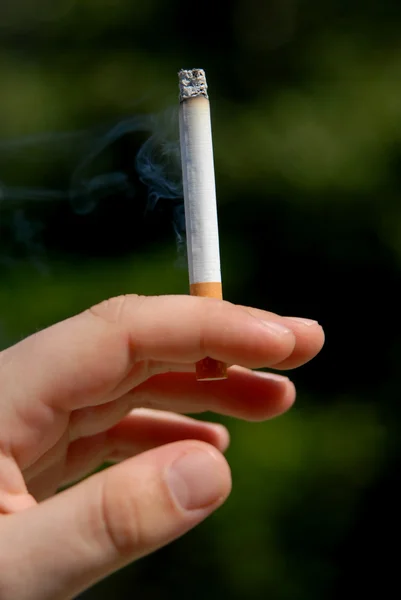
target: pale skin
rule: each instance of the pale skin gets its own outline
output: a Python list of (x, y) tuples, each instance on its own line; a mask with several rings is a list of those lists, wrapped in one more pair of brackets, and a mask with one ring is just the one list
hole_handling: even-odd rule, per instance
[[(260, 421), (280, 415), (293, 405), (296, 389), (287, 377), (253, 370), (268, 367), (280, 370), (296, 368), (318, 354), (324, 342), (324, 332), (316, 322), (286, 317), (217, 300), (184, 296), (145, 297), (125, 296), (109, 300), (30, 337), (0, 354), (0, 600), (68, 600), (114, 571), (168, 543), (200, 523), (226, 500), (231, 490), (230, 469), (223, 455), (230, 438), (225, 427), (192, 419), (183, 414), (213, 412), (250, 421)], [(193, 363), (208, 355), (231, 365), (227, 381), (196, 382)], [(105, 461), (118, 463), (83, 480), (81, 479)], [(57, 494), (59, 488), (68, 484), (75, 484)]]

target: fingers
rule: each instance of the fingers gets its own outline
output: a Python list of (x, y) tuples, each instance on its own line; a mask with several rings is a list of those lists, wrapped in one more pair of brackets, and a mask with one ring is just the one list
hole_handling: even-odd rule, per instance
[(224, 381), (209, 381), (206, 389), (202, 382), (196, 382), (190, 373), (166, 373), (150, 379), (131, 391), (131, 395), (135, 404), (160, 409), (168, 408), (173, 411), (198, 413), (210, 411), (225, 415), (252, 421), (261, 421), (277, 416), (290, 408), (295, 399), (295, 388), (293, 384), (288, 378), (275, 374), (253, 371), (239, 367), (234, 367), (229, 370), (229, 378)]
[[(85, 406), (109, 402), (121, 396), (150, 375), (148, 364), (161, 362), (191, 364), (208, 355), (233, 365), (238, 364), (251, 368), (267, 367), (282, 364), (292, 354), (297, 343), (305, 346), (305, 340), (316, 337), (311, 328), (289, 325), (288, 319), (273, 318), (267, 313), (258, 313), (261, 318), (257, 318), (241, 307), (217, 300), (187, 296), (142, 297), (128, 296), (114, 299), (39, 333), (8, 350), (7, 368), (3, 374), (3, 389), (13, 387), (22, 369), (26, 390), (20, 382), (20, 395), (26, 399), (33, 391), (46, 404), (62, 410), (72, 410)], [(302, 352), (302, 360), (307, 360), (307, 352)], [(298, 329), (296, 337), (291, 327)]]
[(197, 382), (192, 373), (170, 373), (160, 374), (147, 380), (116, 401), (75, 411), (71, 416), (70, 425), (70, 440), (94, 435), (105, 431), (115, 425), (133, 408), (145, 407), (182, 413), (199, 413), (210, 411), (238, 418), (256, 421), (272, 418), (288, 410), (295, 400), (295, 387), (288, 378), (280, 375), (247, 370), (239, 367), (231, 367), (227, 381)]
[(2, 566), (0, 579), (2, 598), (17, 598), (21, 600), (65, 600), (78, 594), (110, 573), (168, 543), (196, 525), (210, 514), (226, 499), (231, 487), (229, 468), (223, 457), (215, 448), (201, 442), (187, 441), (168, 445), (145, 453), (100, 473), (32, 509), (8, 517), (0, 522), (0, 559)]
[[(289, 409), (295, 400), (295, 387), (289, 379), (280, 375), (251, 371), (238, 367), (231, 367), (227, 381), (208, 382), (207, 386), (195, 380), (191, 373), (169, 373), (152, 377), (117, 401), (76, 411), (71, 417), (70, 439), (77, 440), (70, 445), (63, 480), (64, 484), (80, 478), (106, 460), (112, 459), (123, 459), (155, 446), (186, 438), (200, 439), (211, 444), (224, 451), (228, 442), (226, 430), (220, 426), (190, 419), (160, 411), (165, 410), (186, 413), (199, 413), (210, 411), (252, 421), (259, 421), (275, 417)], [(29, 483), (29, 489), (38, 499), (43, 485), (37, 478), (43, 469), (42, 460), (38, 462), (24, 474)], [(153, 407), (161, 410), (151, 411), (135, 410), (129, 417), (123, 418), (133, 407)], [(51, 456), (53, 461), (57, 458), (53, 449)], [(44, 483), (49, 478), (45, 474)]]
[(70, 444), (66, 458), (62, 483), (66, 485), (83, 477), (106, 461), (120, 461), (156, 447), (177, 441), (188, 439), (194, 439), (206, 442), (214, 446), (223, 453), (229, 445), (229, 434), (226, 428), (221, 425), (197, 420), (168, 412), (140, 409), (136, 409), (110, 430), (77, 440)]

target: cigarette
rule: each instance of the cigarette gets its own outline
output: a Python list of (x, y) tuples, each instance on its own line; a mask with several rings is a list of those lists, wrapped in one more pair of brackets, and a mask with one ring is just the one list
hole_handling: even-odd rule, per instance
[[(200, 69), (179, 71), (180, 105), (179, 118), (185, 213), (190, 290), (190, 295), (222, 299), (222, 288), (217, 210), (210, 109), (205, 72)], [(207, 357), (196, 363), (196, 378), (200, 381), (222, 380), (227, 378), (227, 365), (220, 361)]]

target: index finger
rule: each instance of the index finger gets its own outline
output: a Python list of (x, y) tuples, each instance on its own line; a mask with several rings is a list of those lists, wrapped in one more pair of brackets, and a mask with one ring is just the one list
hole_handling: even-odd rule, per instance
[(4, 364), (0, 378), (5, 398), (8, 390), (26, 400), (34, 395), (45, 404), (68, 411), (113, 400), (153, 374), (149, 366), (152, 362), (165, 363), (167, 371), (169, 363), (193, 363), (207, 356), (232, 364), (253, 368), (273, 366), (282, 362), (293, 352), (297, 339), (288, 324), (254, 316), (242, 308), (224, 301), (186, 296), (170, 296), (144, 297), (129, 295), (108, 300), (80, 314), (36, 334), (5, 351)]

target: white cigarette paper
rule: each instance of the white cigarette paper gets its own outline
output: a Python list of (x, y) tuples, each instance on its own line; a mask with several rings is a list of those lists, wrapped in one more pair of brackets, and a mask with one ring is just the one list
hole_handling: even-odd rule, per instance
[(207, 85), (204, 71), (200, 69), (184, 70), (179, 72), (180, 97), (180, 138), (185, 210), (189, 274), (190, 284), (215, 283), (221, 283), (221, 275), (216, 197), (210, 107), (207, 91)]

